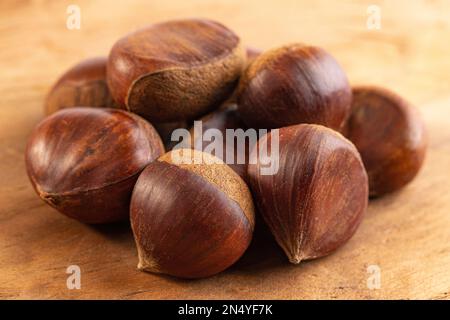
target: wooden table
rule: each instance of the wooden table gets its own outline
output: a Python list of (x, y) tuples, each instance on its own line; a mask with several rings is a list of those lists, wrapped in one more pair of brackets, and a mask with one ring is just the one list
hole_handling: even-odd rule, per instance
[[(62, 1), (2, 1), (0, 8), (0, 298), (117, 298), (121, 299), (176, 298), (280, 298), (284, 299), (325, 298), (413, 298), (448, 299), (450, 294), (450, 1), (273, 1), (161, 1), (75, 1), (81, 9), (81, 30), (66, 29), (66, 3)], [(136, 271), (137, 257), (129, 225), (118, 225), (95, 227), (81, 224), (62, 216), (39, 200), (33, 191), (25, 173), (23, 155), (26, 139), (34, 125), (43, 117), (43, 100), (51, 85), (64, 70), (81, 59), (97, 55), (105, 55), (116, 39), (128, 31), (152, 22), (187, 16), (201, 16), (219, 20), (240, 34), (245, 43), (265, 49), (286, 43), (298, 41), (322, 46), (335, 55), (345, 68), (353, 84), (381, 84), (393, 89), (406, 97), (419, 107), (428, 125), (430, 142), (426, 163), (416, 180), (400, 192), (371, 202), (365, 220), (351, 241), (331, 256), (296, 266), (290, 265), (279, 249), (270, 238), (259, 237), (257, 242), (235, 266), (215, 277), (196, 281), (183, 281)], [(374, 2), (381, 5), (381, 30), (367, 30), (367, 7)], [(66, 267), (77, 264), (81, 269), (81, 290), (68, 290), (66, 286)], [(381, 288), (370, 290), (367, 285), (369, 265), (378, 265), (381, 272)]]

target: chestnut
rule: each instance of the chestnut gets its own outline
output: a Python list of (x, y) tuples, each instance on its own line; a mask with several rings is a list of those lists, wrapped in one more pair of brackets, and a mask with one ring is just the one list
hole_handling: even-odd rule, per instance
[(97, 57), (84, 60), (74, 66), (63, 74), (54, 85), (47, 96), (45, 106), (45, 111), (47, 115), (51, 114), (61, 109), (79, 106), (102, 107), (112, 108), (117, 106), (114, 101), (109, 91), (106, 81), (106, 57)]
[[(251, 47), (247, 47), (246, 50), (246, 62), (244, 68), (244, 69), (248, 67), (255, 59), (255, 58), (261, 54), (261, 51), (258, 49)], [(231, 95), (223, 104), (236, 103), (237, 99), (237, 86)]]
[(153, 125), (157, 131), (161, 138), (165, 147), (166, 151), (170, 151), (178, 142), (179, 141), (172, 141), (172, 134), (175, 130), (180, 129), (188, 129), (190, 126), (190, 121), (174, 121), (176, 122), (154, 123), (153, 124)]
[[(297, 264), (304, 260), (318, 258), (327, 255), (345, 243), (355, 232), (368, 205), (368, 179), (360, 155), (353, 144), (336, 131), (320, 125), (308, 124), (300, 124), (269, 132), (261, 138), (251, 152), (248, 173), (251, 188), (257, 207), (278, 243), (285, 252), (291, 263)], [(261, 170), (264, 166), (259, 154), (270, 154), (272, 150), (272, 139), (278, 139), (279, 153), (279, 167), (270, 174)]]
[[(229, 103), (221, 108), (197, 120), (202, 122), (201, 123), (203, 135), (208, 129), (215, 129), (220, 131), (223, 136), (223, 145), (222, 154), (216, 154), (216, 150), (212, 150), (211, 154), (226, 162), (227, 156), (234, 161), (227, 163), (245, 182), (247, 173), (247, 167), (250, 150), (257, 141), (251, 142), (249, 138), (245, 136), (246, 127), (236, 113), (237, 106), (233, 103)], [(192, 142), (192, 147), (198, 150), (205, 152), (210, 144), (214, 142), (208, 141), (199, 136), (195, 132), (195, 127), (192, 127), (190, 131)], [(233, 144), (227, 143), (226, 136), (226, 129), (240, 130), (235, 132), (234, 136), (235, 136)], [(246, 140), (241, 147), (239, 144), (237, 136), (239, 136)], [(227, 154), (232, 153), (232, 158)], [(243, 160), (240, 164), (239, 157)]]
[(340, 131), (350, 112), (351, 96), (351, 90), (345, 73), (335, 59), (323, 49), (316, 47), (298, 44), (294, 44), (264, 52), (256, 58), (244, 72), (240, 79), (237, 95), (238, 112), (248, 127), (269, 129), (276, 128), (302, 123), (320, 124)]
[(353, 89), (352, 113), (347, 123), (345, 135), (353, 142), (360, 153), (368, 174), (370, 196), (380, 196), (402, 188), (416, 176), (424, 161), (427, 145), (427, 136), (424, 122), (416, 109), (408, 102), (398, 95), (386, 89), (372, 86), (360, 86)]
[(184, 20), (175, 20), (152, 25), (132, 33), (117, 41), (110, 51), (107, 68), (107, 81), (115, 100), (127, 109), (140, 115), (152, 122), (170, 122), (193, 119), (208, 112), (225, 100), (233, 92), (245, 63), (245, 53), (237, 35), (223, 25), (214, 21), (203, 19), (186, 19)]
[(206, 277), (219, 273), (238, 260), (250, 244), (254, 227), (254, 208), (251, 195), (247, 186), (239, 176), (219, 159), (209, 154), (190, 149), (174, 149), (147, 166), (140, 176), (133, 191), (130, 214), (131, 224), (137, 246), (139, 261), (138, 268), (145, 271), (161, 273), (183, 278), (195, 278)]
[(129, 203), (133, 187), (139, 175), (145, 166), (165, 152), (162, 143), (153, 126), (138, 116), (119, 109), (81, 107), (63, 109), (44, 119), (34, 130), (28, 142), (25, 156), (27, 173), (37, 194), (47, 203), (69, 217), (88, 223), (106, 223), (126, 219), (129, 215)]

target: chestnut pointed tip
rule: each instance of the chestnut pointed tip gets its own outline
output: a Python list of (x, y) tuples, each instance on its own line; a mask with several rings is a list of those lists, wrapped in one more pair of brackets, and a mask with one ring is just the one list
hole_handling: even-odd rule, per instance
[(62, 199), (59, 195), (46, 192), (39, 189), (38, 192), (38, 194), (44, 201), (45, 202), (51, 206), (56, 207), (61, 203)]
[(137, 269), (141, 271), (149, 272), (154, 273), (161, 273), (160, 269), (158, 264), (153, 258), (143, 254), (141, 249), (138, 246), (138, 262)]
[(290, 256), (289, 259), (290, 263), (297, 265), (301, 263), (300, 262), (304, 261), (302, 260), (304, 259), (300, 256)]
[(152, 265), (148, 264), (144, 264), (146, 263), (144, 262), (139, 261), (137, 267), (138, 270), (141, 271), (153, 273), (161, 273), (161, 271), (157, 268), (156, 268)]

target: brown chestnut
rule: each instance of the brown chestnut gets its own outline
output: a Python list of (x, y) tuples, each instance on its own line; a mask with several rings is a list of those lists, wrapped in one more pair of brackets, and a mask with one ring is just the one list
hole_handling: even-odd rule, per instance
[(265, 52), (258, 56), (244, 72), (240, 79), (237, 96), (239, 114), (249, 127), (271, 129), (302, 123), (320, 124), (337, 130), (341, 129), (350, 112), (351, 96), (351, 90), (345, 73), (333, 57), (321, 48), (296, 44), (294, 44)]
[(36, 127), (29, 140), (26, 150), (26, 166), (28, 175), (38, 195), (47, 203), (65, 215), (86, 223), (105, 223), (126, 219), (129, 215), (129, 203), (133, 187), (139, 175), (145, 166), (165, 152), (162, 143), (153, 127), (146, 121), (138, 116), (122, 110), (93, 108), (70, 108), (59, 111), (46, 118)]
[(190, 126), (191, 121), (176, 121), (176, 122), (154, 123), (153, 124), (154, 126), (161, 138), (165, 147), (166, 151), (170, 151), (178, 142), (176, 141), (172, 141), (172, 134), (175, 130), (180, 129), (188, 129)]
[[(130, 215), (132, 227), (138, 251), (139, 261), (138, 268), (145, 271), (161, 273), (184, 278), (197, 278), (211, 276), (224, 270), (238, 260), (247, 248), (251, 240), (254, 227), (254, 208), (250, 192), (247, 186), (239, 176), (219, 159), (196, 150), (186, 149), (174, 149), (146, 167), (140, 176), (133, 192)], [(178, 162), (183, 158), (189, 161)]]
[(416, 176), (424, 161), (427, 145), (427, 136), (424, 123), (417, 110), (409, 103), (398, 95), (386, 89), (378, 87), (354, 87), (353, 92), (352, 113), (347, 123), (345, 135), (353, 142), (360, 153), (368, 174), (369, 182), (369, 192), (371, 196), (378, 196), (395, 191), (406, 185)]
[(74, 66), (62, 75), (54, 85), (47, 96), (45, 106), (45, 111), (47, 115), (51, 114), (61, 109), (78, 106), (105, 107), (112, 108), (117, 107), (109, 91), (106, 81), (106, 57), (97, 57), (84, 60)]
[[(250, 47), (247, 47), (246, 50), (246, 61), (244, 69), (248, 67), (255, 59), (255, 58), (261, 54), (261, 51), (258, 49)], [(236, 103), (237, 99), (237, 86), (231, 95), (223, 104), (223, 105), (232, 103)]]
[[(271, 131), (260, 139), (251, 152), (248, 173), (252, 192), (260, 212), (275, 238), (293, 264), (297, 264), (304, 260), (325, 256), (344, 244), (355, 232), (367, 207), (368, 199), (368, 187), (367, 176), (359, 154), (353, 144), (336, 131), (319, 125), (302, 124)], [(279, 139), (279, 168), (271, 174), (263, 174), (260, 154), (272, 154), (272, 139)]]
[(116, 101), (130, 111), (137, 113), (152, 122), (169, 122), (194, 119), (216, 107), (230, 95), (236, 85), (245, 62), (245, 53), (236, 34), (224, 26), (214, 21), (202, 19), (186, 19), (155, 24), (130, 34), (116, 42), (109, 55), (107, 70), (108, 84)]
[[(256, 141), (252, 141), (245, 135), (246, 127), (236, 113), (236, 104), (230, 103), (225, 106), (197, 120), (201, 121), (202, 131), (203, 135), (208, 129), (214, 129), (219, 130), (223, 137), (223, 147), (221, 154), (216, 153), (215, 149), (211, 150), (211, 154), (219, 158), (225, 162), (227, 162), (227, 155), (231, 160), (228, 164), (238, 175), (246, 181), (248, 159), (250, 151)], [(197, 135), (195, 131), (195, 127), (192, 127), (190, 131), (192, 142), (192, 147), (198, 150), (205, 152), (210, 144), (216, 141), (208, 141)], [(228, 129), (239, 130), (234, 132), (233, 144), (227, 143), (226, 136), (227, 138), (226, 130)], [(238, 137), (241, 137), (242, 141), (242, 145), (239, 145)], [(229, 153), (231, 153), (232, 157), (230, 157)], [(238, 161), (240, 157), (242, 161)]]

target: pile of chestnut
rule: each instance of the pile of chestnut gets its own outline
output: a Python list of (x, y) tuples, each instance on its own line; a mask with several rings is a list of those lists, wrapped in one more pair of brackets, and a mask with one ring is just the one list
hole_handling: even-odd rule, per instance
[[(369, 197), (379, 196), (398, 190), (413, 179), (423, 163), (427, 141), (424, 125), (416, 110), (398, 95), (379, 87), (350, 87), (346, 74), (334, 58), (322, 48), (300, 44), (293, 44), (263, 52), (244, 48), (238, 36), (220, 23), (203, 19), (186, 19), (155, 24), (126, 35), (114, 44), (107, 58), (94, 58), (82, 62), (65, 73), (52, 88), (46, 100), (46, 117), (31, 134), (26, 150), (26, 168), (34, 189), (44, 201), (65, 215), (85, 223), (100, 224), (130, 219), (139, 257), (138, 269), (186, 278), (206, 277), (221, 272), (239, 259), (250, 244), (255, 226), (255, 214), (260, 215), (292, 263), (325, 256), (344, 244), (356, 231), (367, 208)], [(206, 128), (215, 128), (223, 132), (227, 129), (272, 129), (246, 150), (246, 164), (229, 165), (216, 161), (195, 161), (216, 156), (197, 150), (172, 148), (171, 134), (175, 128), (189, 128), (200, 118)], [(263, 175), (256, 151), (261, 144), (267, 145), (273, 138), (274, 129), (279, 129), (279, 170), (271, 175)], [(179, 163), (173, 161), (174, 155), (191, 157), (192, 163)]]

